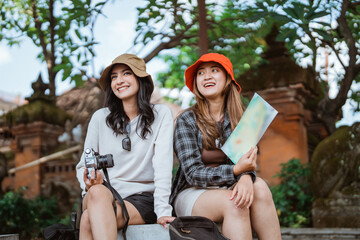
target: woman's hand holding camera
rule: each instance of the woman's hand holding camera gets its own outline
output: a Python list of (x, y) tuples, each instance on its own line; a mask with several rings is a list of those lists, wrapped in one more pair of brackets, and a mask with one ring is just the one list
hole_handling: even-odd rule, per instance
[(103, 182), (103, 178), (101, 172), (100, 173), (97, 169), (96, 172), (96, 179), (95, 176), (95, 172), (93, 169), (91, 173), (91, 177), (90, 180), (87, 176), (87, 168), (85, 168), (83, 179), (85, 184), (85, 190), (87, 191), (89, 190), (91, 186), (98, 184), (102, 184)]
[(237, 176), (245, 172), (250, 171), (254, 171), (256, 168), (256, 164), (258, 148), (255, 145), (255, 148), (251, 148), (247, 153), (243, 155), (240, 159), (233, 167), (233, 172), (235, 176)]

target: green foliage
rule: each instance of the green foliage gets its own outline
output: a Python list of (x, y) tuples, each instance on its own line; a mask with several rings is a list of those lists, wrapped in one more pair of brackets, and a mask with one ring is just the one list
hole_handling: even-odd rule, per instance
[(311, 225), (311, 208), (313, 200), (310, 188), (310, 171), (308, 165), (302, 165), (299, 159), (291, 159), (290, 161), (282, 165), (281, 172), (275, 175), (275, 177), (280, 177), (281, 183), (275, 187), (271, 187), (271, 191), (273, 195), (274, 201), (282, 228), (283, 227), (306, 227)]
[[(161, 87), (172, 88), (182, 88), (184, 85), (184, 72), (186, 68), (197, 60), (199, 51), (198, 42), (198, 31), (199, 27), (196, 2), (192, 1), (147, 1), (147, 5), (142, 8), (138, 8), (137, 37), (133, 43), (138, 46), (144, 46), (154, 40), (161, 41), (163, 45), (162, 49), (172, 48), (177, 50), (172, 53), (159, 56), (169, 65), (168, 71), (158, 74), (157, 79), (159, 80)], [(206, 1), (208, 29), (208, 34), (209, 52), (216, 52), (224, 54), (230, 58), (234, 66), (234, 73), (237, 77), (252, 66), (262, 61), (259, 55), (265, 47), (264, 37), (270, 30), (271, 24), (259, 26), (255, 26), (247, 23), (245, 19), (257, 12), (243, 6), (236, 1)]]
[[(359, 91), (352, 88), (352, 84), (360, 81), (360, 53), (359, 49), (360, 33), (359, 29), (360, 21), (360, 7), (356, 1), (319, 0), (315, 1), (288, 0), (260, 0), (250, 1), (228, 0), (211, 0), (205, 1), (207, 13), (206, 17), (208, 41), (208, 52), (217, 52), (225, 54), (233, 62), (235, 78), (239, 79), (242, 73), (267, 63), (259, 57), (268, 48), (265, 38), (274, 24), (278, 27), (279, 33), (276, 40), (285, 42), (289, 55), (300, 65), (307, 68), (309, 73), (309, 79), (314, 77), (322, 86), (326, 86), (320, 94), (313, 109), (320, 120), (324, 122), (330, 131), (335, 130), (335, 123), (339, 115), (339, 111), (348, 98), (352, 100), (353, 110), (360, 111), (360, 102)], [(167, 54), (161, 57), (170, 65), (169, 70), (158, 75), (162, 87), (177, 88), (184, 86), (183, 79), (184, 69), (196, 60), (199, 50), (199, 25), (197, 1), (161, 0), (148, 0), (144, 7), (138, 8), (137, 36), (134, 42), (136, 49), (142, 49), (151, 42), (157, 42), (158, 46), (145, 58), (147, 62), (166, 49), (176, 49), (175, 53)], [(336, 82), (339, 87), (338, 95), (332, 99), (328, 97), (330, 83)], [(276, 47), (270, 54), (276, 55)]]
[(25, 200), (21, 193), (15, 192), (9, 192), (3, 196), (3, 197), (0, 201), (0, 216), (1, 214), (0, 223), (0, 229), (1, 233), (20, 233), (23, 237), (33, 232), (32, 228), (35, 223), (34, 217), (33, 217), (35, 213), (33, 208), (29, 201)]
[(60, 221), (56, 200), (55, 198), (49, 198), (39, 197), (29, 200), (24, 198), (22, 191), (7, 192), (0, 200), (0, 233), (19, 233), (21, 238), (37, 237), (41, 235), (41, 232), (44, 227), (48, 226)]
[(82, 75), (85, 74), (88, 63), (94, 55), (94, 46), (96, 43), (93, 36), (93, 28), (97, 15), (101, 13), (101, 9), (107, 1), (101, 1), (95, 4), (90, 0), (73, 0), (65, 1), (59, 0), (47, 1), (43, 0), (39, 1), (19, 0), (3, 0), (0, 4), (0, 41), (3, 41), (10, 46), (19, 45), (24, 38), (28, 38), (41, 50), (38, 56), (39, 60), (46, 63), (49, 69), (49, 81), (54, 81), (55, 77), (58, 72), (62, 72), (62, 80), (69, 79), (79, 85), (82, 83)]
[(32, 200), (31, 202), (33, 206), (33, 207), (37, 213), (35, 214), (34, 218), (37, 223), (38, 229), (41, 229), (45, 227), (53, 224), (60, 221), (60, 219), (58, 215), (58, 212), (57, 201), (55, 197), (48, 198), (44, 198), (44, 197), (39, 196)]
[(254, 10), (258, 12), (252, 20), (264, 19), (266, 21), (273, 19), (282, 28), (277, 38), (278, 41), (286, 41), (289, 49), (294, 50), (291, 52), (295, 55), (297, 54), (303, 56), (303, 52), (307, 50), (312, 52), (314, 58), (316, 58), (316, 50), (324, 43), (334, 41), (333, 36), (334, 32), (329, 23), (332, 19), (330, 14), (333, 7), (329, 0), (329, 4), (324, 4), (325, 1), (303, 2), (297, 0), (287, 1), (276, 1), (266, 0), (264, 1), (259, 1), (257, 6)]
[(151, 0), (143, 7), (137, 8), (138, 12), (137, 28), (136, 26), (137, 35), (134, 41), (134, 44), (139, 44), (141, 43), (145, 45), (156, 38), (157, 39), (167, 38), (166, 40), (179, 34), (184, 34), (185, 32), (196, 35), (196, 28), (194, 24), (196, 17), (193, 13), (197, 11), (197, 8), (192, 5), (191, 1), (155, 0)]
[(157, 79), (161, 87), (170, 88), (177, 88), (181, 89), (185, 85), (184, 78), (184, 72), (187, 67), (196, 61), (198, 57), (196, 52), (194, 52), (192, 48), (188, 46), (184, 46), (179, 49), (179, 54), (174, 56), (169, 54), (160, 56), (169, 67), (169, 70), (165, 72), (160, 73), (157, 75)]
[[(358, 44), (360, 40), (360, 33), (359, 29), (360, 21), (360, 9), (357, 2), (351, 1), (320, 0), (316, 1), (308, 1), (292, 0), (288, 1), (278, 0), (257, 0), (256, 7), (251, 8), (256, 12), (250, 22), (262, 22), (275, 21), (280, 28), (280, 33), (276, 39), (280, 41), (285, 41), (290, 53), (298, 63), (308, 58), (308, 68), (312, 68), (317, 78), (321, 84), (328, 84), (327, 79), (327, 72), (332, 76), (332, 80), (337, 83), (339, 87), (348, 88), (347, 86), (353, 82), (358, 83), (360, 78), (359, 63), (360, 55)], [(339, 92), (340, 97), (352, 99), (353, 111), (360, 111), (360, 102), (359, 91), (350, 89), (350, 93), (346, 92)], [(329, 56), (329, 68), (325, 70), (324, 52), (327, 52)], [(350, 66), (342, 59), (346, 56), (347, 59), (350, 55), (352, 65)], [(346, 79), (347, 74), (352, 74), (353, 79)], [(328, 92), (328, 88), (325, 88), (324, 93)]]

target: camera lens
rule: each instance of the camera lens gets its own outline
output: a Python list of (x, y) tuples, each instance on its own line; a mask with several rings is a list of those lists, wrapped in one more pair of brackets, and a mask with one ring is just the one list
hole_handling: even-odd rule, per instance
[(107, 155), (102, 155), (98, 156), (98, 168), (101, 169), (106, 168), (110, 168), (114, 166), (113, 155), (111, 154), (105, 154)]

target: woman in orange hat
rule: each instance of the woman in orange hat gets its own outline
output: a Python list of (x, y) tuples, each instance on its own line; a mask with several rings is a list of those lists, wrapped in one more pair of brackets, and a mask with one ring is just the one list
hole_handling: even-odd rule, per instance
[(235, 166), (220, 149), (239, 121), (243, 113), (243, 107), (240, 97), (241, 88), (234, 79), (232, 64), (228, 58), (223, 55), (215, 53), (209, 53), (204, 55), (185, 71), (185, 82), (187, 86), (195, 95), (196, 104), (185, 111), (177, 117), (174, 135), (174, 151), (180, 163), (173, 185), (170, 201), (173, 205), (177, 216), (186, 216), (195, 215), (207, 217), (215, 222), (223, 222), (222, 231), (225, 236), (233, 240), (238, 239), (252, 239), (252, 226), (260, 239), (281, 239), (280, 226), (270, 190), (265, 182), (257, 176), (255, 172), (257, 153), (257, 147), (251, 149), (247, 154), (243, 155)]
[[(92, 149), (102, 155), (109, 154), (113, 155), (114, 166), (107, 169), (111, 187), (108, 181), (104, 181), (105, 170), (88, 170), (85, 166), (85, 158), (92, 154), (86, 150), (77, 166), (77, 177), (83, 190), (82, 214), (80, 224), (80, 239), (117, 239), (117, 229), (121, 228), (126, 232), (127, 220), (130, 225), (150, 223), (158, 223), (164, 226), (173, 220), (171, 207), (169, 200), (172, 173), (173, 155), (172, 141), (173, 137), (173, 120), (171, 111), (167, 106), (150, 104), (150, 98), (154, 88), (151, 76), (147, 73), (144, 60), (132, 54), (124, 54), (117, 57), (103, 72), (99, 81), (101, 87), (105, 92), (105, 106), (94, 113), (89, 124), (84, 149)], [(122, 197), (123, 201), (117, 195)]]

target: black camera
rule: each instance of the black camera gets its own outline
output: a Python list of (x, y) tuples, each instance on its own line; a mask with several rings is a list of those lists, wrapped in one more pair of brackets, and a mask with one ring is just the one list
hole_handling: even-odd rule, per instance
[(110, 168), (114, 166), (113, 156), (112, 154), (100, 155), (91, 148), (86, 148), (85, 151), (85, 166), (87, 169), (87, 175), (88, 179), (90, 179), (92, 170), (94, 170), (95, 174), (95, 180), (96, 178), (96, 170), (99, 169)]

